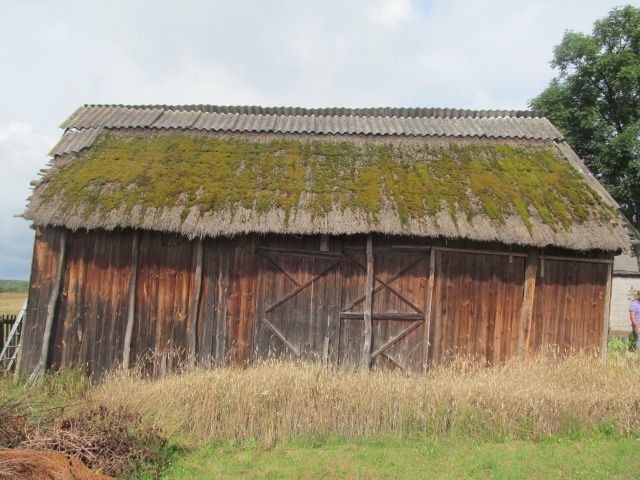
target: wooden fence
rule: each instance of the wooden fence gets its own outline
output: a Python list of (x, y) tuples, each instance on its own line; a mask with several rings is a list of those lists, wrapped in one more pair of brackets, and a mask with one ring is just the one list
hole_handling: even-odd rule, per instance
[(4, 347), (5, 343), (9, 335), (10, 330), (17, 318), (16, 314), (11, 315), (0, 315), (0, 352)]

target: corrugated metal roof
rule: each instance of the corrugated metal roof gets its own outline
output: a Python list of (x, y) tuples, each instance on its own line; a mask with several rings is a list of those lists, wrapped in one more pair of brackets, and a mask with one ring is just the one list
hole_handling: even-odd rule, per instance
[(78, 129), (96, 127), (122, 128), (149, 127), (160, 117), (164, 110), (159, 108), (143, 109), (133, 107), (115, 106), (87, 106), (77, 110), (62, 124), (61, 128), (73, 128)]
[[(283, 107), (248, 107), (198, 105), (184, 106), (145, 106), (89, 105), (77, 109), (62, 125), (68, 132), (52, 151), (52, 156), (72, 152), (90, 145), (97, 135), (95, 129), (147, 128), (160, 129), (187, 129), (222, 132), (354, 135), (441, 137), (552, 140), (562, 140), (562, 136), (547, 119), (534, 116), (534, 112), (525, 111), (485, 110), (480, 111), (448, 109), (408, 108), (387, 108), (353, 109), (344, 108), (310, 109)], [(68, 135), (75, 131), (80, 132), (85, 129), (92, 129), (93, 133)]]
[(181, 111), (165, 110), (161, 115), (151, 126), (153, 128), (179, 128), (186, 129), (191, 128), (198, 119), (202, 112), (192, 111)]
[(65, 132), (57, 144), (53, 147), (49, 153), (49, 155), (53, 157), (67, 153), (76, 153), (89, 146), (93, 143), (102, 130), (102, 128), (87, 128), (89, 129), (76, 130), (72, 130)]
[(389, 107), (355, 108), (338, 107), (326, 108), (280, 107), (245, 106), (193, 105), (96, 105), (90, 104), (79, 108), (62, 124), (60, 128), (86, 128), (86, 116), (99, 115), (103, 112), (111, 112), (115, 110), (164, 111), (201, 112), (230, 114), (261, 115), (312, 116), (325, 116), (336, 117), (349, 116), (418, 118), (422, 117), (445, 118), (482, 118), (501, 117), (532, 118), (541, 117), (540, 113), (529, 110), (474, 110), (443, 108), (399, 108)]

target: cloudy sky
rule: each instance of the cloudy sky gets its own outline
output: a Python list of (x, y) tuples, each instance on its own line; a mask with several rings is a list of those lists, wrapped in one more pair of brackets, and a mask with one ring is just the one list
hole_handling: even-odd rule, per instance
[(0, 278), (28, 278), (33, 235), (26, 222), (18, 217), (30, 192), (29, 183), (47, 163), (46, 153), (61, 133), (57, 128), (67, 115), (83, 103), (193, 103), (310, 106), (422, 106), (475, 108), (522, 108), (547, 85), (553, 74), (549, 64), (553, 49), (567, 29), (590, 32), (594, 21), (622, 2), (605, 0), (335, 0), (314, 1), (276, 0), (137, 0), (84, 1), (68, 0), (0, 0)]

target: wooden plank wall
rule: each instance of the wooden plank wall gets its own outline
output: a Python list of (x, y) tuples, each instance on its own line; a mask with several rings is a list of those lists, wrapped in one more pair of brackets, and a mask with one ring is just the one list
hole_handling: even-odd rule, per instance
[(443, 361), (446, 357), (459, 354), (476, 356), (489, 362), (502, 361), (515, 355), (517, 344), (519, 312), (522, 304), (523, 292), (525, 258), (502, 255), (487, 255), (449, 251), (437, 251), (435, 263), (435, 280), (434, 303), (432, 322), (432, 362), (437, 363)]
[[(335, 238), (279, 236), (242, 236), (232, 239), (203, 239), (202, 272), (199, 302), (194, 304), (197, 243), (180, 236), (140, 231), (135, 310), (130, 358), (156, 377), (188, 364), (189, 319), (196, 321), (196, 362), (202, 365), (242, 364), (269, 356), (296, 356), (341, 364), (362, 364), (366, 263), (365, 236)], [(524, 331), (529, 354), (545, 344), (563, 348), (596, 348), (601, 344), (609, 264), (536, 258), (537, 271), (531, 316), (522, 312), (526, 254), (498, 255), (437, 247), (431, 257), (429, 246), (403, 245), (401, 239), (386, 237), (373, 239), (373, 271), (371, 367), (419, 370), (428, 362), (440, 363), (453, 354), (474, 355), (492, 364), (517, 355), (519, 332)], [(101, 232), (69, 233), (62, 286), (56, 310), (48, 366), (57, 370), (81, 365), (90, 376), (97, 377), (122, 363), (132, 265), (133, 231)], [(37, 363), (42, 346), (43, 326), (59, 256), (60, 229), (37, 229), (20, 371), (28, 375)], [(433, 262), (433, 289), (429, 289), (430, 263)], [(521, 331), (521, 318), (532, 323)], [(429, 296), (433, 296), (429, 313), (425, 313)]]
[(37, 228), (36, 230), (27, 307), (21, 336), (20, 361), (20, 371), (29, 375), (36, 365), (40, 356), (47, 307), (56, 274), (60, 243), (60, 231), (56, 229), (45, 229)]
[(573, 349), (594, 349), (600, 347), (602, 335), (603, 315), (607, 292), (607, 279), (609, 267), (606, 263), (593, 263), (558, 260), (544, 260), (540, 265), (536, 283), (532, 325), (528, 346), (530, 354), (543, 346), (556, 347), (560, 353), (566, 353)]

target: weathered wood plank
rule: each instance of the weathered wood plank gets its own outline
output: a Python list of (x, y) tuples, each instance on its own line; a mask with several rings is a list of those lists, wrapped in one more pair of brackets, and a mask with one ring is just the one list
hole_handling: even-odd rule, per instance
[(425, 307), (424, 316), (425, 324), (423, 342), (424, 342), (423, 355), (423, 369), (426, 370), (430, 362), (431, 333), (432, 315), (434, 301), (435, 279), (435, 262), (436, 250), (431, 247), (429, 254), (429, 262), (428, 279), (426, 289)]
[(66, 243), (67, 235), (66, 229), (61, 231), (60, 238), (60, 243), (58, 261), (55, 280), (53, 286), (48, 305), (40, 357), (34, 369), (29, 378), (29, 382), (34, 382), (43, 373), (46, 368), (47, 360), (49, 352), (51, 331), (54, 320), (56, 307), (58, 301), (60, 289), (65, 268)]
[(517, 349), (517, 353), (520, 358), (525, 358), (527, 353), (528, 337), (530, 333), (534, 304), (536, 280), (538, 265), (538, 254), (536, 250), (533, 250), (528, 253), (526, 261), (525, 271), (524, 290), (523, 301), (520, 312), (518, 336)]
[(271, 331), (277, 338), (281, 340), (283, 344), (297, 356), (299, 356), (301, 351), (297, 348), (291, 343), (289, 341), (285, 335), (270, 322), (265, 318), (263, 322)]
[(371, 357), (372, 331), (372, 308), (374, 271), (373, 256), (372, 235), (368, 234), (366, 242), (366, 265), (365, 294), (364, 317), (364, 337), (361, 369), (368, 370), (370, 366)]
[[(378, 321), (384, 320), (399, 321), (415, 321), (424, 319), (424, 314), (402, 313), (388, 312), (390, 313), (373, 312), (371, 315), (371, 320)], [(341, 312), (339, 317), (345, 320), (365, 320), (365, 312)]]
[(199, 313), (200, 299), (202, 291), (203, 254), (203, 242), (200, 238), (196, 240), (195, 279), (195, 285), (191, 295), (191, 303), (188, 316), (188, 359), (190, 368), (194, 369), (196, 364), (197, 326), (197, 321)]
[(131, 257), (131, 271), (129, 281), (127, 315), (127, 320), (123, 351), (123, 367), (126, 371), (130, 368), (131, 356), (131, 343), (136, 311), (136, 300), (138, 269), (139, 245), (139, 232), (135, 231), (132, 238)]
[(602, 323), (600, 343), (600, 352), (602, 356), (606, 356), (607, 352), (609, 327), (610, 309), (612, 286), (612, 275), (613, 265), (609, 264), (607, 267), (606, 277), (605, 292)]

